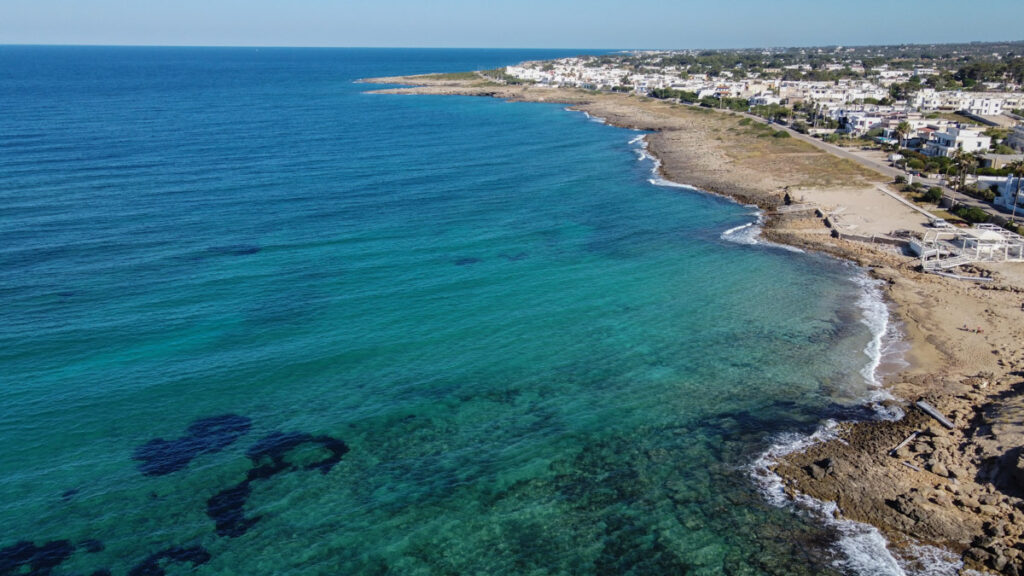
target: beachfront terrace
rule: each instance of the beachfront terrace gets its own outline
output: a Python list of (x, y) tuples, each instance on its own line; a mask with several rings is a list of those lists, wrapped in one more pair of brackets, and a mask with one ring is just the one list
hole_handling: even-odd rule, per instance
[(1024, 262), (1024, 237), (992, 224), (979, 224), (969, 229), (938, 229), (927, 232), (921, 240), (910, 242), (910, 249), (921, 258), (922, 267), (928, 271), (944, 270), (975, 262)]

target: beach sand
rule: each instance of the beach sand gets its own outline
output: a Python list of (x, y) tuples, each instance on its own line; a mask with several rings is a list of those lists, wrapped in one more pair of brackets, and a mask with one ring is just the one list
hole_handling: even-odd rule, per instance
[[(895, 549), (920, 544), (938, 545), (960, 555), (969, 568), (1006, 574), (1024, 574), (1024, 460), (1020, 459), (1024, 438), (1024, 308), (1024, 264), (977, 265), (967, 272), (994, 279), (988, 283), (965, 282), (918, 272), (917, 259), (903, 255), (890, 246), (833, 237), (833, 230), (865, 238), (898, 230), (921, 231), (928, 217), (882, 191), (890, 178), (793, 138), (772, 137), (776, 129), (734, 113), (695, 108), (636, 96), (530, 86), (502, 86), (481, 80), (457, 81), (430, 76), (374, 79), (370, 82), (415, 85), (380, 92), (404, 94), (485, 95), (515, 101), (563, 103), (622, 127), (648, 130), (649, 151), (661, 161), (663, 175), (668, 179), (759, 206), (769, 214), (763, 235), (770, 240), (853, 260), (879, 279), (909, 347), (907, 370), (889, 376), (884, 384), (907, 415), (899, 421), (840, 423), (836, 438), (782, 458), (772, 469), (782, 477), (786, 492), (837, 502), (840, 517), (876, 525)], [(922, 397), (954, 421), (955, 429), (947, 430), (912, 404)], [(785, 202), (810, 205), (812, 209), (775, 213)], [(915, 431), (919, 434), (895, 455), (889, 452)]]

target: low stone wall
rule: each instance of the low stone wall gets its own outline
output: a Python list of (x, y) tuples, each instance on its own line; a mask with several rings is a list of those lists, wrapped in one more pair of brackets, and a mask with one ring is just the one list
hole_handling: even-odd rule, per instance
[(838, 229), (833, 229), (832, 236), (842, 240), (848, 240), (866, 243), (896, 246), (903, 248), (910, 246), (910, 241), (903, 239), (892, 238), (884, 236), (870, 236), (853, 234), (840, 232)]

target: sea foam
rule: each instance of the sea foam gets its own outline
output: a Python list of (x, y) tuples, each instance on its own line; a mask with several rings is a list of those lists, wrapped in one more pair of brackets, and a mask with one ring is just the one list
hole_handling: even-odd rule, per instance
[(804, 435), (793, 433), (781, 435), (775, 443), (750, 466), (751, 476), (768, 502), (779, 507), (793, 506), (811, 512), (838, 535), (834, 550), (838, 554), (833, 564), (838, 568), (863, 576), (952, 576), (962, 573), (963, 564), (958, 555), (935, 547), (922, 545), (911, 546), (901, 552), (899, 558), (889, 551), (887, 541), (877, 528), (870, 525), (837, 517), (838, 508), (834, 502), (823, 502), (802, 494), (796, 494), (792, 500), (787, 496), (782, 478), (770, 470), (784, 456), (806, 449), (813, 444), (837, 439), (837, 422), (829, 419), (812, 435)]
[[(962, 574), (963, 564), (959, 556), (946, 550), (924, 545), (912, 545), (901, 551), (898, 557), (889, 551), (886, 539), (875, 527), (858, 522), (837, 518), (837, 505), (833, 502), (823, 502), (802, 494), (796, 494), (794, 500), (787, 497), (782, 479), (770, 469), (787, 455), (806, 449), (814, 444), (837, 439), (837, 422), (828, 419), (811, 436), (792, 433), (779, 436), (770, 448), (750, 466), (751, 476), (769, 502), (780, 507), (793, 505), (812, 512), (840, 536), (834, 547), (840, 556), (835, 562), (836, 566), (860, 575), (911, 576), (941, 576)], [(903, 417), (903, 411), (895, 406), (887, 406), (883, 403), (894, 398), (883, 386), (880, 368), (883, 364), (907, 365), (901, 356), (906, 349), (897, 326), (891, 320), (891, 315), (881, 290), (881, 281), (872, 279), (862, 272), (853, 276), (852, 281), (861, 288), (857, 304), (862, 313), (861, 322), (869, 328), (872, 336), (863, 350), (868, 359), (860, 374), (870, 389), (865, 401), (872, 407), (879, 418), (893, 420)]]
[[(771, 471), (771, 467), (788, 454), (803, 450), (814, 444), (836, 439), (837, 421), (827, 420), (811, 435), (795, 433), (783, 434), (750, 467), (750, 474), (770, 503), (780, 507), (792, 505), (811, 511), (840, 536), (834, 547), (839, 556), (835, 561), (836, 567), (866, 576), (913, 576), (958, 574), (964, 565), (957, 555), (931, 546), (911, 546), (898, 558), (889, 551), (886, 539), (874, 526), (837, 518), (837, 505), (833, 502), (822, 502), (798, 493), (793, 501), (786, 495), (781, 477)], [(869, 328), (871, 338), (863, 350), (868, 359), (860, 373), (870, 391), (863, 400), (872, 407), (879, 418), (893, 420), (903, 417), (901, 409), (884, 402), (894, 398), (883, 386), (879, 369), (885, 363), (903, 365), (902, 354), (905, 350), (897, 327), (890, 320), (890, 313), (881, 290), (881, 281), (872, 279), (863, 273), (853, 274), (852, 281), (861, 289), (857, 304), (862, 313), (861, 322)], [(721, 240), (746, 245), (779, 248), (794, 252), (803, 253), (799, 248), (764, 241), (761, 237), (765, 220), (765, 213), (755, 206), (750, 206), (754, 220), (725, 230), (720, 235)], [(652, 176), (648, 180), (651, 185), (708, 193), (695, 187), (671, 181), (661, 175), (662, 161), (650, 153), (645, 132), (629, 140), (640, 162), (650, 162)], [(605, 119), (581, 111), (588, 119), (605, 123)]]

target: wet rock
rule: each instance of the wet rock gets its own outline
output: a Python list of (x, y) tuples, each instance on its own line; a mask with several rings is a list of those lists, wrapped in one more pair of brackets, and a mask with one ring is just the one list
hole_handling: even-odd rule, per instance
[(988, 549), (992, 547), (997, 544), (998, 540), (997, 538), (991, 536), (987, 536), (979, 535), (972, 540), (972, 545), (979, 548)]
[(916, 494), (901, 494), (889, 502), (890, 506), (903, 515), (913, 520), (918, 521), (923, 520), (923, 513), (921, 506), (920, 495)]
[(990, 559), (990, 555), (987, 551), (982, 548), (978, 547), (972, 547), (965, 553), (965, 557), (976, 561), (980, 563), (984, 563)]
[(224, 449), (250, 430), (251, 422), (249, 418), (233, 414), (225, 414), (197, 420), (188, 427), (186, 435), (174, 440), (154, 439), (137, 448), (132, 459), (139, 461), (138, 469), (145, 475), (150, 476), (167, 475), (185, 468), (195, 458), (202, 454), (218, 452)]
[(206, 563), (210, 560), (211, 556), (205, 549), (199, 546), (193, 547), (173, 547), (153, 554), (149, 556), (129, 571), (129, 576), (164, 576), (166, 572), (165, 567), (169, 564), (182, 564), (189, 563), (194, 568)]
[(816, 464), (811, 463), (807, 468), (808, 473), (816, 480), (821, 480), (826, 474), (825, 470)]

